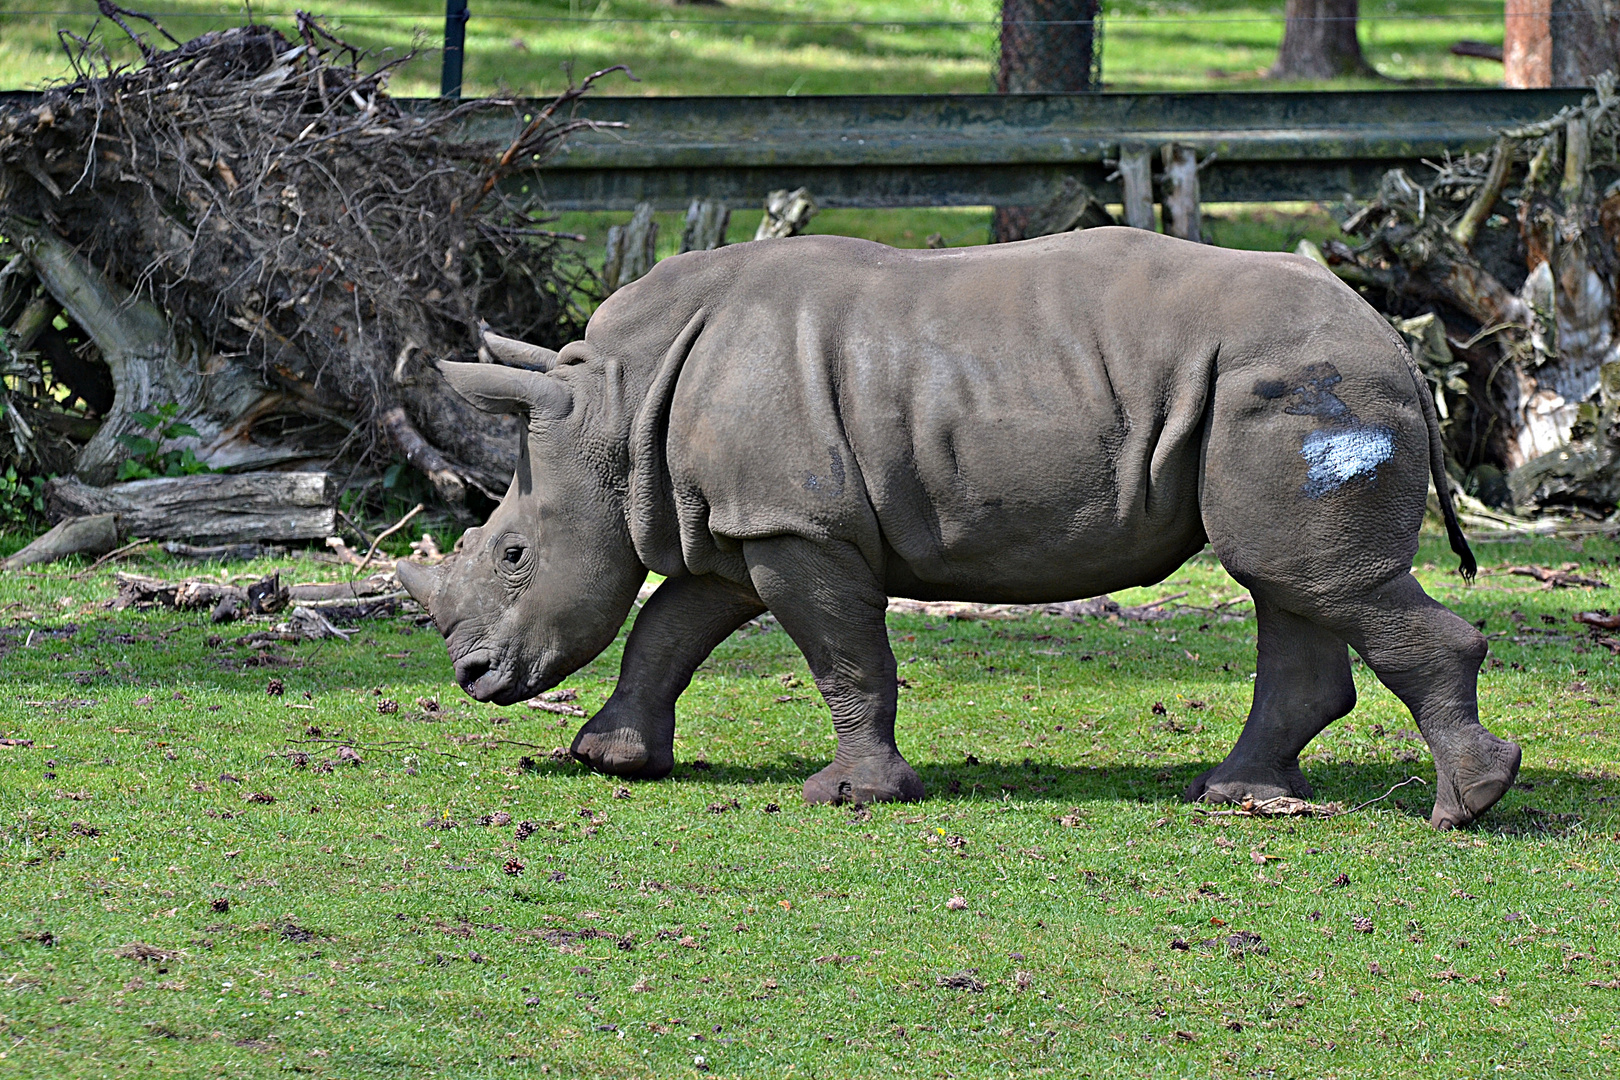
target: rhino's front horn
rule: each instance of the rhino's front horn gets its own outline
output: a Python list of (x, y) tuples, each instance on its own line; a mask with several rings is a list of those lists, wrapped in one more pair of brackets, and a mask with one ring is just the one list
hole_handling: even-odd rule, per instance
[(547, 372), (556, 366), (559, 354), (554, 351), (518, 340), (500, 336), (489, 331), (487, 323), (480, 321), (479, 328), (480, 341), (479, 360), (486, 363), (497, 363), (532, 371)]
[(402, 560), (395, 564), (395, 573), (400, 582), (412, 597), (431, 613), (431, 600), (437, 588), (438, 583), (436, 574), (430, 569)]

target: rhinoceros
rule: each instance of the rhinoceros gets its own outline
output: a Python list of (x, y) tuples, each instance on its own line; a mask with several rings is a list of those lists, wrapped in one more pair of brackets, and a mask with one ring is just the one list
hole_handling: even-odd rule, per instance
[(884, 622), (888, 597), (1037, 604), (1160, 582), (1207, 544), (1255, 600), (1259, 650), (1252, 709), (1231, 753), (1187, 788), (1188, 800), (1229, 801), (1311, 795), (1297, 758), (1306, 744), (1356, 703), (1347, 645), (1410, 709), (1435, 758), (1438, 782), (1431, 823), (1440, 829), (1472, 822), (1515, 780), (1521, 750), (1480, 725), (1475, 682), (1488, 644), (1475, 628), (1429, 597), (1410, 573), (1431, 477), (1465, 577), (1476, 567), (1449, 500), (1433, 397), (1396, 332), (1323, 266), (1293, 255), (1222, 250), (1131, 229), (1104, 228), (1002, 245), (916, 252), (838, 236), (768, 240), (672, 257), (600, 305), (581, 339), (556, 352), (490, 337), (498, 363), (442, 363), (449, 385), (483, 410), (527, 416), (514, 482), (486, 524), (465, 532), (458, 560), (436, 571), (400, 562), (397, 574), (445, 634), (458, 683), (476, 699), (511, 705), (553, 687), (613, 641), (650, 570), (666, 577), (635, 617), (612, 696), (572, 741), (573, 756), (602, 773), (653, 780), (672, 771), (676, 701), (705, 657), (740, 625), (770, 611), (802, 651), (832, 717), (837, 753), (802, 786), (808, 802), (918, 800), (925, 788), (896, 745), (897, 674)]

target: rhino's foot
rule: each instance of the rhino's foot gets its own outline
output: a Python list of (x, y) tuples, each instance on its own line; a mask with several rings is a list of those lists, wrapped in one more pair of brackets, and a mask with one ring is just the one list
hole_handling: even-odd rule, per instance
[(924, 785), (918, 773), (896, 752), (893, 756), (866, 758), (847, 763), (836, 761), (808, 779), (803, 786), (803, 798), (809, 804), (829, 804), (921, 801), (925, 795)]
[(1464, 826), (1478, 819), (1506, 793), (1516, 779), (1522, 756), (1520, 747), (1479, 728), (1477, 738), (1448, 765), (1437, 768), (1437, 792), (1430, 823), (1432, 827), (1443, 830)]
[(578, 761), (597, 772), (634, 779), (653, 780), (667, 776), (674, 768), (673, 739), (673, 720), (668, 724), (672, 736), (664, 739), (640, 726), (615, 719), (605, 708), (582, 727), (571, 744), (571, 754)]
[(1228, 760), (1193, 779), (1183, 794), (1183, 800), (1192, 803), (1240, 803), (1250, 800), (1258, 802), (1281, 797), (1309, 799), (1314, 792), (1296, 762), (1285, 766), (1269, 766), (1256, 763), (1235, 762)]

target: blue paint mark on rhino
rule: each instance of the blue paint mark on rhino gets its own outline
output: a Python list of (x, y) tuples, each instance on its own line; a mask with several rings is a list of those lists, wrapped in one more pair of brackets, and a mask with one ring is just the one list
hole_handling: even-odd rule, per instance
[(1377, 467), (1394, 455), (1394, 431), (1388, 427), (1363, 423), (1333, 390), (1343, 379), (1332, 363), (1312, 363), (1305, 368), (1295, 384), (1272, 379), (1257, 383), (1252, 393), (1265, 400), (1290, 399), (1283, 411), (1289, 414), (1315, 416), (1325, 420), (1329, 426), (1305, 434), (1300, 452), (1308, 464), (1308, 478), (1300, 491), (1309, 498), (1320, 499), (1355, 479), (1375, 479)]
[(1353, 421), (1344, 427), (1315, 430), (1305, 435), (1300, 453), (1308, 462), (1308, 478), (1301, 490), (1308, 497), (1318, 499), (1336, 490), (1347, 482), (1358, 478), (1375, 476), (1377, 467), (1392, 457), (1394, 452), (1394, 435), (1391, 429), (1378, 425), (1368, 425)]

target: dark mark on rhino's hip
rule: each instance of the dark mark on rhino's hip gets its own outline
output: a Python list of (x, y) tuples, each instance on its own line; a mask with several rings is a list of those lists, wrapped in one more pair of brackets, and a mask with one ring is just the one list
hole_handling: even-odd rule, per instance
[(1289, 414), (1319, 416), (1333, 426), (1306, 433), (1300, 452), (1308, 464), (1307, 482), (1300, 488), (1303, 495), (1318, 500), (1359, 477), (1375, 481), (1377, 467), (1394, 455), (1394, 431), (1386, 426), (1362, 423), (1331, 388), (1343, 379), (1332, 363), (1322, 362), (1305, 367), (1300, 381), (1291, 386), (1280, 380), (1264, 380), (1256, 384), (1252, 393), (1263, 399), (1295, 398), (1283, 411)]
[(836, 447), (829, 446), (830, 465), (829, 478), (822, 478), (811, 472), (807, 472), (804, 487), (807, 491), (833, 498), (841, 496), (844, 490), (846, 477), (845, 469), (839, 452)]

